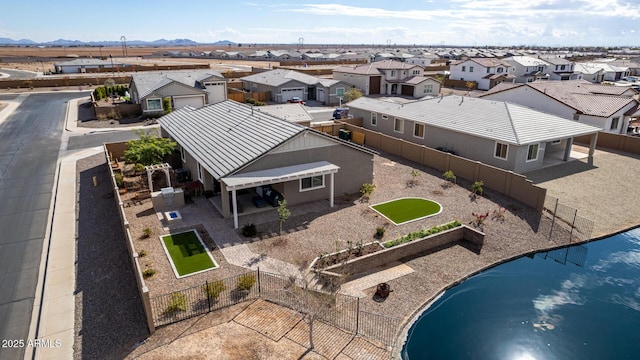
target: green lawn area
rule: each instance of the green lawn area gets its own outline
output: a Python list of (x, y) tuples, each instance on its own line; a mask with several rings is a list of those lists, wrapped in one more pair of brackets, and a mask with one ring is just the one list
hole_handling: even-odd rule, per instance
[(375, 211), (385, 217), (396, 225), (399, 225), (438, 214), (442, 211), (442, 206), (437, 202), (421, 198), (402, 198), (369, 206)]
[(176, 234), (166, 235), (161, 237), (165, 250), (170, 259), (177, 277), (181, 277), (219, 267), (205, 247), (199, 236), (195, 230), (185, 232)]

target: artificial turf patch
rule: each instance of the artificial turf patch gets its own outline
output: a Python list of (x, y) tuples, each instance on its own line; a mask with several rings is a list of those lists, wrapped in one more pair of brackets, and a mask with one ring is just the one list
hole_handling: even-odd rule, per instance
[(379, 213), (395, 224), (399, 225), (438, 214), (442, 211), (442, 206), (437, 202), (421, 198), (401, 198), (390, 201), (369, 206), (375, 211)]
[(185, 232), (176, 234), (166, 235), (161, 237), (165, 250), (169, 256), (177, 277), (181, 277), (218, 267), (195, 230)]

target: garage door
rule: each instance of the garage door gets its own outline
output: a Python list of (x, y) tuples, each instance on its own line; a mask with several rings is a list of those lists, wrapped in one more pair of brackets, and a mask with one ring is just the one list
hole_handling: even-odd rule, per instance
[(402, 95), (411, 96), (415, 95), (414, 94), (414, 87), (409, 85), (402, 85), (401, 92)]
[(179, 109), (187, 105), (191, 106), (195, 108), (199, 108), (205, 105), (204, 102), (204, 97), (202, 96), (189, 96), (185, 97), (174, 97), (173, 100), (174, 105), (174, 109)]
[(304, 99), (304, 88), (291, 88), (287, 89), (283, 89), (281, 90), (282, 98), (282, 102), (286, 102), (290, 99), (294, 97), (298, 97), (302, 99)]

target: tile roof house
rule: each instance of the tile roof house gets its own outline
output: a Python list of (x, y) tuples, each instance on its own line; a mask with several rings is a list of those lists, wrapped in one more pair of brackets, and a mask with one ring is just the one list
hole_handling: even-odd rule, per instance
[(172, 109), (179, 109), (187, 105), (196, 108), (222, 101), (227, 100), (227, 81), (218, 71), (210, 70), (178, 70), (180, 71), (144, 72), (134, 73), (129, 86), (131, 98), (134, 103), (141, 105), (143, 113), (163, 113), (162, 98), (170, 98)]
[(437, 95), (440, 90), (441, 83), (437, 80), (433, 78), (424, 76), (424, 72), (422, 67), (414, 64), (392, 60), (385, 60), (365, 64), (341, 66), (333, 70), (333, 79), (340, 80), (349, 83), (362, 90), (364, 95), (374, 95), (378, 94), (387, 95), (404, 95), (414, 97), (421, 97), (431, 95)]
[(279, 103), (285, 103), (294, 97), (300, 98), (304, 100), (315, 100), (327, 105), (333, 105), (340, 104), (343, 97), (346, 92), (352, 85), (342, 81), (315, 77), (307, 74), (292, 70), (284, 69), (277, 69), (247, 76), (240, 78), (246, 91), (253, 92), (271, 92), (272, 100)]
[(460, 156), (514, 172), (525, 172), (538, 169), (550, 163), (561, 161), (567, 161), (570, 157), (573, 138), (577, 136), (592, 135), (590, 154), (592, 157), (599, 128), (565, 119), (512, 103), (451, 95), (450, 96), (426, 98), (403, 104), (399, 104), (372, 98), (360, 98), (348, 103), (351, 115), (364, 118), (363, 125), (367, 129), (429, 147), (454, 152)]
[(334, 195), (358, 192), (362, 184), (373, 182), (373, 152), (359, 145), (330, 136), (257, 110), (248, 105), (228, 100), (197, 109), (188, 106), (157, 119), (163, 136), (170, 137), (178, 143), (183, 168), (189, 168), (194, 177), (205, 189), (215, 193), (214, 204), (225, 218), (234, 218), (234, 227), (238, 228), (241, 208), (246, 213), (258, 210), (253, 199), (267, 186), (283, 195), (289, 205), (327, 199), (332, 208)]
[(556, 115), (568, 119), (598, 127), (604, 131), (612, 133), (626, 133), (630, 118), (635, 116), (639, 103), (632, 97), (638, 93), (629, 87), (593, 84), (585, 80), (576, 80), (572, 81), (540, 81), (524, 84), (502, 84), (492, 89), (479, 97), (486, 99), (511, 102)]
[(494, 58), (472, 58), (456, 62), (450, 65), (450, 79), (455, 80), (476, 82), (478, 90), (487, 90), (505, 81), (512, 82), (515, 77), (509, 73), (510, 69), (510, 65), (504, 61)]

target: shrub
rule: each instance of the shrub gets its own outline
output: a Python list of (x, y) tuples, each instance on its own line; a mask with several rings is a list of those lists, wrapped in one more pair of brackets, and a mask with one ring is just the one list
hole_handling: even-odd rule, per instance
[(143, 238), (149, 238), (152, 234), (152, 229), (150, 227), (146, 227), (143, 231)]
[(224, 283), (220, 280), (202, 286), (202, 291), (206, 294), (208, 298), (213, 300), (217, 299), (220, 294), (221, 293), (226, 290), (226, 287)]
[(122, 173), (118, 172), (115, 172), (114, 175), (115, 181), (118, 188), (124, 188), (124, 179)]
[(249, 224), (244, 225), (241, 231), (242, 235), (246, 237), (253, 237), (257, 235), (257, 229), (255, 224), (251, 223)]
[(449, 171), (444, 172), (442, 176), (447, 181), (455, 183), (456, 179), (456, 177), (453, 171), (451, 170), (447, 170)]
[(154, 275), (155, 275), (156, 272), (157, 271), (152, 268), (148, 268), (143, 271), (143, 276), (144, 278), (148, 278)]
[(376, 228), (376, 232), (375, 236), (378, 238), (382, 238), (384, 235), (386, 231), (386, 228), (382, 226), (380, 226)]
[(256, 282), (256, 276), (252, 273), (248, 273), (238, 277), (237, 282), (236, 289), (240, 291), (249, 290), (251, 289)]
[(360, 192), (364, 197), (368, 199), (371, 195), (375, 189), (375, 184), (369, 183), (363, 183), (361, 187)]
[(186, 311), (187, 307), (187, 296), (180, 292), (172, 294), (167, 307), (166, 306), (165, 312), (168, 314), (174, 314), (180, 311)]
[(441, 225), (434, 226), (428, 229), (424, 229), (410, 233), (399, 238), (385, 242), (382, 245), (386, 248), (388, 248), (399, 245), (418, 239), (431, 235), (436, 234), (442, 231), (452, 229), (458, 227), (462, 225), (460, 221), (455, 220), (448, 223)]
[(145, 257), (147, 254), (146, 250), (142, 249), (144, 250), (140, 250), (138, 253), (138, 256), (141, 257)]
[(482, 188), (484, 184), (483, 181), (477, 181), (472, 184), (471, 189), (472, 193), (475, 194), (482, 195), (483, 192), (483, 188)]

